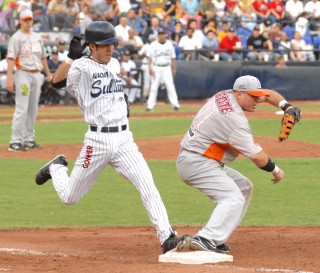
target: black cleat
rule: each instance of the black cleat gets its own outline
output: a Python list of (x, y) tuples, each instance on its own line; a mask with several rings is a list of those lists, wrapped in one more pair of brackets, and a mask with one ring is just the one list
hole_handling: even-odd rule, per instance
[(163, 249), (163, 253), (165, 253), (171, 250), (176, 248), (178, 252), (185, 251), (186, 249), (186, 251), (190, 249), (190, 246), (192, 238), (191, 236), (187, 234), (181, 237), (178, 237), (174, 234), (173, 234), (163, 243), (162, 247)]
[(68, 164), (64, 155), (58, 155), (41, 168), (38, 172), (35, 179), (36, 183), (36, 184), (41, 185), (48, 181), (50, 178), (51, 180), (51, 175), (49, 171), (49, 168), (51, 164), (60, 164), (65, 166), (69, 165)]
[(26, 141), (23, 146), (26, 147), (28, 148), (26, 149), (41, 149), (41, 146), (34, 141)]
[(11, 143), (10, 145), (9, 143), (8, 151), (17, 152), (22, 151), (26, 151), (29, 149), (20, 143)]
[(224, 244), (220, 244), (222, 245), (217, 246), (217, 250), (218, 249), (224, 253), (227, 254), (232, 252), (232, 248)]
[(198, 236), (197, 236), (192, 239), (190, 249), (196, 251), (210, 251), (218, 253), (224, 253), (224, 252), (217, 248), (217, 246), (208, 240), (202, 237)]

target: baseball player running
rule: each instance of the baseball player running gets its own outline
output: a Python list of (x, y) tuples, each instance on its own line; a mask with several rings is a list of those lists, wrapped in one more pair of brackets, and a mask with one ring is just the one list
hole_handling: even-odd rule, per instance
[(200, 110), (195, 117), (189, 129), (181, 141), (181, 149), (176, 163), (179, 177), (187, 184), (198, 189), (217, 204), (208, 222), (196, 235), (192, 240), (191, 250), (202, 250), (226, 253), (230, 252), (231, 248), (225, 244), (244, 216), (249, 206), (252, 195), (253, 187), (252, 182), (241, 173), (225, 165), (235, 159), (240, 153), (249, 158), (256, 166), (265, 171), (270, 172), (273, 177), (272, 182), (277, 183), (283, 179), (284, 173), (253, 139), (249, 124), (244, 112), (254, 112), (258, 103), (267, 102), (274, 106), (279, 106), (285, 111), (292, 111), (298, 121), (300, 117), (300, 110), (287, 103), (281, 95), (273, 90), (261, 89), (260, 81), (255, 77), (248, 75), (237, 78), (232, 90), (220, 91), (210, 99)]
[(69, 204), (73, 204), (80, 200), (91, 188), (102, 171), (108, 164), (135, 186), (140, 193), (143, 203), (154, 226), (164, 252), (168, 251), (176, 247), (180, 248), (192, 241), (190, 236), (177, 237), (175, 231), (170, 225), (166, 210), (159, 193), (154, 183), (152, 175), (146, 162), (134, 141), (129, 126), (127, 115), (127, 107), (120, 72), (120, 65), (117, 59), (111, 57), (112, 53), (118, 42), (114, 28), (110, 23), (103, 21), (94, 21), (85, 29), (85, 42), (89, 46), (91, 53), (90, 57), (84, 56), (77, 60), (84, 48), (79, 37), (74, 37), (70, 44), (68, 57), (54, 74), (53, 83), (55, 87), (60, 88), (66, 84), (66, 90), (76, 98), (88, 125), (88, 130), (85, 135), (84, 144), (69, 178), (66, 158), (62, 155), (57, 156), (40, 169), (36, 176), (36, 183), (40, 185), (52, 178), (54, 187), (62, 202)]
[(151, 76), (151, 86), (149, 96), (147, 103), (147, 107), (146, 112), (151, 112), (155, 105), (157, 100), (158, 90), (160, 83), (164, 83), (166, 87), (168, 94), (168, 98), (174, 110), (178, 111), (180, 107), (173, 79), (173, 77), (176, 73), (176, 56), (174, 48), (171, 42), (167, 41), (167, 37), (165, 32), (162, 28), (158, 32), (158, 40), (151, 43), (148, 53), (149, 72)]
[[(51, 74), (49, 70), (43, 41), (40, 35), (32, 31), (33, 21), (33, 13), (29, 10), (24, 10), (20, 12), (20, 18), (19, 22), (21, 26), (19, 30), (13, 34), (8, 43), (8, 48), (7, 59), (8, 63), (7, 76), (7, 90), (12, 93), (15, 91), (15, 112), (13, 117), (11, 138), (8, 151), (25, 151), (31, 148), (37, 148), (41, 147), (34, 141), (35, 134), (34, 127), (38, 110), (39, 99), (41, 92), (41, 86), (43, 82), (43, 76), (40, 71), (43, 69), (48, 79), (51, 80)], [(13, 77), (14, 65), (17, 68)]]

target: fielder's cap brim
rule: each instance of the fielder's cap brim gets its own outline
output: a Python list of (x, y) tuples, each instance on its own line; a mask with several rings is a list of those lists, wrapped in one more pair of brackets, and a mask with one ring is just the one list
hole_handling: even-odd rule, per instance
[(266, 90), (262, 89), (260, 90), (251, 91), (247, 91), (245, 92), (249, 94), (249, 95), (258, 97), (263, 96), (269, 96), (269, 94)]

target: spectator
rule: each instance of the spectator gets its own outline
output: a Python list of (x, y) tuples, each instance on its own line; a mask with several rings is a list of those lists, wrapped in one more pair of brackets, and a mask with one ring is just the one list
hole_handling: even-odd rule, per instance
[(140, 18), (142, 18), (142, 11), (141, 4), (141, 0), (140, 1), (134, 0), (130, 0), (130, 7), (132, 8), (130, 8), (128, 12), (130, 11), (130, 9), (133, 9), (136, 15)]
[(317, 0), (310, 0), (305, 4), (304, 9), (304, 11), (308, 13), (309, 18), (311, 26), (309, 27), (313, 30), (316, 30), (317, 28), (316, 24), (315, 26), (315, 21), (318, 21), (320, 17), (320, 2)]
[(272, 0), (269, 3), (270, 16), (269, 17), (272, 23), (279, 22), (281, 22), (285, 17), (285, 8), (283, 3), (282, 0)]
[(180, 0), (176, 0), (176, 5), (175, 14), (176, 20), (183, 21), (182, 16), (183, 18), (183, 10), (181, 5), (181, 1)]
[(130, 0), (119, 0), (121, 1), (117, 1), (119, 9), (119, 13), (122, 14), (126, 14), (131, 7)]
[(253, 10), (252, 7), (247, 7), (244, 12), (242, 16), (241, 17), (241, 26), (250, 30), (251, 31), (256, 27), (257, 23), (256, 24), (257, 19), (257, 15), (256, 14)]
[(149, 0), (142, 0), (141, 7), (142, 13), (141, 18), (148, 22), (150, 21), (150, 17), (151, 18), (154, 16), (152, 8), (149, 2)]
[(174, 28), (175, 25), (173, 20), (172, 19), (171, 15), (166, 15), (166, 17), (164, 17), (164, 19), (162, 23), (160, 23), (160, 27), (165, 30), (165, 31), (167, 35), (167, 37), (171, 37), (172, 33), (175, 31)]
[(313, 51), (312, 50), (312, 46), (307, 44), (301, 37), (300, 33), (297, 31), (295, 31), (293, 39), (291, 41), (291, 45), (293, 50), (294, 48), (294, 54), (297, 60), (300, 61), (315, 61), (315, 56)]
[(90, 6), (86, 4), (85, 3), (82, 7), (82, 8), (77, 17), (77, 18), (76, 22), (78, 23), (80, 30), (80, 34), (84, 34), (84, 32), (86, 28), (93, 20), (92, 21), (93, 16), (91, 12), (90, 14)]
[(113, 0), (100, 0), (102, 1), (97, 1), (92, 4), (92, 7), (96, 16), (95, 20), (105, 20), (114, 25), (117, 25), (119, 21), (119, 7), (117, 2)]
[(144, 35), (143, 36), (143, 41), (145, 44), (148, 40), (149, 35), (153, 34), (153, 35), (157, 36), (158, 35), (159, 27), (160, 29), (159, 23), (159, 19), (155, 16), (151, 18), (151, 24), (149, 28), (148, 27)]
[(80, 11), (80, 7), (78, 3), (74, 0), (67, 0), (66, 4), (67, 6), (67, 11), (66, 26), (64, 27), (69, 28), (73, 28), (74, 24), (75, 21)]
[(48, 31), (49, 29), (49, 20), (45, 13), (44, 7), (40, 2), (39, 4), (39, 0), (33, 0), (32, 2), (31, 11), (33, 12), (34, 16), (34, 26), (38, 24), (39, 24), (39, 30), (42, 31)]
[(309, 22), (307, 18), (308, 18), (308, 13), (304, 11), (305, 12), (302, 12), (295, 23), (295, 31), (298, 31), (300, 34), (303, 39), (309, 32)]
[(183, 10), (183, 17), (184, 21), (188, 23), (190, 19), (194, 19), (196, 21), (198, 30), (199, 29), (201, 29), (201, 21), (202, 19), (198, 12), (199, 6), (199, 4), (197, 0), (182, 0), (181, 5), (181, 6)]
[(129, 38), (129, 35), (128, 30), (132, 28), (131, 27), (127, 25), (127, 19), (125, 15), (121, 16), (119, 20), (119, 24), (116, 26), (115, 27), (116, 34), (117, 36), (121, 36), (124, 42), (127, 42)]
[(248, 60), (253, 61), (263, 61), (264, 57), (267, 53), (268, 48), (267, 44), (267, 40), (264, 36), (260, 34), (260, 30), (258, 26), (252, 30), (252, 35), (248, 38), (247, 42), (247, 46), (249, 51), (246, 56)]
[(51, 73), (54, 73), (58, 68), (62, 62), (63, 61), (59, 60), (59, 56), (58, 53), (59, 53), (57, 48), (53, 48), (53, 50), (52, 50), (50, 58), (48, 60), (48, 66)]
[(7, 70), (8, 66), (7, 59), (7, 52), (5, 55), (5, 58), (0, 61), (0, 89), (6, 89), (7, 81)]
[(170, 15), (170, 16), (174, 21), (176, 18), (176, 0), (167, 0), (169, 1), (164, 1), (163, 5), (162, 18), (163, 19)]
[(136, 78), (134, 77), (138, 75), (136, 64), (131, 60), (131, 56), (130, 51), (126, 50), (125, 50), (122, 55), (121, 66), (121, 77), (123, 81), (125, 94), (128, 96), (128, 100), (129, 104), (132, 104), (140, 100), (141, 95), (141, 91), (138, 87), (138, 83)]
[(142, 36), (145, 32), (147, 28), (147, 22), (143, 19), (136, 15), (134, 9), (130, 9), (127, 14), (127, 25), (131, 27), (138, 35)]
[(62, 0), (51, 0), (48, 5), (48, 8), (46, 14), (48, 15), (49, 21), (49, 28), (52, 29), (55, 27), (56, 27), (61, 30), (65, 25), (66, 24), (67, 8), (67, 7), (64, 1)]
[(196, 51), (198, 48), (199, 50), (198, 43), (193, 39), (193, 35), (194, 31), (193, 28), (189, 27), (187, 30), (186, 35), (182, 36), (178, 45), (179, 48), (182, 53), (179, 57), (178, 55), (178, 59), (183, 60), (196, 60), (198, 55)]
[(274, 49), (275, 48), (277, 48), (281, 40), (282, 35), (283, 31), (282, 32), (280, 23), (277, 23), (273, 24), (270, 31), (269, 32), (269, 36), (271, 41), (272, 41)]
[(303, 11), (303, 5), (301, 1), (297, 0), (288, 0), (285, 5), (285, 13), (286, 11), (285, 19), (290, 21), (289, 24), (291, 25), (296, 21), (299, 16)]
[(58, 44), (58, 57), (59, 61), (63, 62), (66, 58), (69, 52), (66, 48), (66, 44), (64, 40), (60, 40)]
[(257, 21), (260, 23), (269, 18), (271, 12), (270, 11), (268, 4), (269, 3), (264, 0), (255, 0), (253, 3), (254, 10), (257, 16)]
[(210, 59), (211, 60), (219, 60), (219, 53), (218, 55), (219, 44), (216, 33), (214, 31), (210, 30), (208, 30), (204, 39), (202, 42), (202, 48), (206, 50), (200, 53), (202, 55)]
[(138, 52), (142, 47), (144, 43), (143, 42), (140, 36), (139, 36), (132, 28), (128, 30), (128, 34), (129, 34), (128, 40), (125, 44), (129, 45), (132, 50), (130, 50), (131, 55), (137, 54)]
[(216, 10), (216, 19), (219, 23), (219, 24), (221, 28), (221, 23), (224, 21), (226, 21), (225, 11), (226, 9), (226, 4), (225, 0), (213, 0), (212, 2), (214, 3)]
[(228, 22), (224, 21), (225, 22), (222, 22), (221, 28), (218, 32), (218, 40), (219, 44), (220, 44), (223, 38), (227, 35), (229, 30), (229, 26)]
[(197, 26), (196, 20), (192, 19), (190, 19), (188, 23), (188, 27), (192, 28), (193, 30), (193, 39), (197, 45), (197, 47), (199, 50), (202, 46), (202, 41), (204, 38), (204, 32), (203, 34), (202, 30), (198, 29)]
[(212, 1), (210, 0), (201, 0), (199, 7), (199, 14), (202, 18), (202, 27), (210, 20), (215, 19), (216, 13), (215, 15), (216, 8)]
[(280, 55), (277, 59), (277, 64), (274, 66), (277, 68), (285, 68), (287, 67), (285, 59), (286, 58), (282, 55)]
[(272, 28), (272, 23), (270, 19), (266, 19), (264, 22), (260, 23), (259, 28), (260, 26), (260, 33), (263, 33), (265, 31), (271, 32)]
[(19, 13), (23, 10), (32, 10), (32, 4), (31, 0), (19, 0), (18, 2), (17, 0), (18, 6), (19, 4), (17, 11)]
[(278, 51), (279, 54), (285, 56), (285, 60), (286, 59), (289, 57), (291, 58), (289, 59), (293, 61), (297, 61), (296, 53), (295, 55), (293, 51), (292, 52), (292, 48), (291, 43), (287, 34), (288, 33), (282, 32), (281, 33), (281, 38), (279, 42)]
[(236, 34), (236, 31), (234, 27), (230, 27), (228, 31), (228, 33), (222, 40), (220, 44), (220, 51), (221, 51), (220, 55), (220, 59), (229, 61), (236, 60), (242, 60), (242, 54), (241, 52), (243, 48), (241, 42), (239, 38)]
[(175, 50), (176, 56), (180, 56), (182, 53), (178, 46), (179, 43), (182, 36), (184, 36), (186, 33), (184, 28), (183, 27), (181, 22), (179, 21), (178, 20), (175, 24), (174, 32), (172, 34), (169, 38), (171, 41), (173, 45)]
[(252, 11), (253, 10), (252, 1), (250, 0), (240, 0), (238, 4), (239, 10), (240, 8), (242, 15), (246, 10), (246, 8), (251, 7)]
[(211, 30), (216, 33), (218, 32), (218, 26), (216, 22), (214, 22), (216, 21), (212, 19), (210, 20), (206, 23), (206, 24), (203, 29), (203, 32), (206, 33), (210, 30)]
[(124, 44), (124, 42), (121, 36), (117, 36), (118, 40), (118, 46), (115, 48), (113, 52), (112, 57), (116, 58), (120, 63), (122, 59), (123, 52), (128, 49)]
[(16, 30), (15, 20), (14, 19), (14, 15), (18, 6), (18, 4), (14, 2), (10, 2), (9, 4), (8, 2), (8, 8), (1, 11), (0, 12), (0, 31), (5, 31), (12, 32)]
[(238, 8), (238, 4), (237, 0), (225, 0), (226, 6), (225, 19), (229, 20), (229, 22), (234, 23), (237, 18), (241, 15), (241, 11), (239, 7)]

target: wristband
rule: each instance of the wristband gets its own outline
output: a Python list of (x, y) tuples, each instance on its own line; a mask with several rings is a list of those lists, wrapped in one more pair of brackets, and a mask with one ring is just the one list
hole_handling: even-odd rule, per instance
[(72, 65), (73, 61), (71, 58), (67, 57), (66, 58), (64, 61), (66, 63), (70, 65)]
[(277, 174), (279, 171), (280, 169), (276, 164), (275, 167), (273, 171), (272, 172), (273, 174)]
[(272, 161), (269, 157), (268, 162), (264, 167), (260, 167), (261, 169), (266, 171), (269, 172), (273, 172), (275, 170), (276, 166), (274, 162), (275, 161)]
[(278, 108), (282, 108), (285, 104), (287, 104), (289, 103), (285, 100), (281, 100), (278, 105), (280, 107)]

